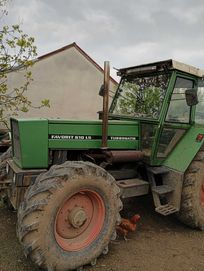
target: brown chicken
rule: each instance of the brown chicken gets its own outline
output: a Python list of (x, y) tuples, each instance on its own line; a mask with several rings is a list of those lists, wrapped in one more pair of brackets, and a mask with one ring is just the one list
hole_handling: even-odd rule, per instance
[(137, 223), (140, 219), (140, 215), (137, 214), (133, 216), (129, 219), (126, 219), (122, 218), (120, 225), (119, 224), (116, 228), (116, 230), (119, 236), (122, 236), (126, 241), (127, 239), (128, 232), (133, 232), (135, 231), (137, 227)]

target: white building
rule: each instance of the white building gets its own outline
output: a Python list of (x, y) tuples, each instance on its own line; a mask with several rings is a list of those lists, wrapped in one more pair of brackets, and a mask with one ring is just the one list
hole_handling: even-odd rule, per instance
[[(33, 105), (40, 105), (41, 100), (48, 99), (50, 100), (50, 108), (34, 109), (30, 109), (28, 113), (19, 112), (19, 116), (25, 118), (32, 117), (74, 119), (97, 119), (98, 117), (97, 111), (102, 110), (102, 98), (98, 94), (100, 87), (103, 82), (103, 69), (89, 56), (75, 43), (73, 43), (62, 48), (39, 57), (31, 69), (33, 81), (26, 92), (26, 96), (31, 100)], [(10, 73), (8, 77), (8, 87), (11, 89), (22, 85), (22, 77), (24, 72), (18, 70)], [(110, 90), (115, 91), (118, 83), (111, 77), (110, 84)]]

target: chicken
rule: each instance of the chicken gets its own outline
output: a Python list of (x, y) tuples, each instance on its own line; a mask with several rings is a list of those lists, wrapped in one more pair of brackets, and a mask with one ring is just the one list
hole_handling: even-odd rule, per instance
[(128, 230), (127, 230), (123, 228), (120, 226), (120, 225), (116, 227), (116, 231), (119, 237), (120, 236), (121, 236), (127, 241)]
[(124, 237), (125, 240), (127, 240), (128, 231), (129, 232), (133, 232), (135, 231), (137, 227), (137, 223), (140, 219), (140, 215), (137, 214), (133, 216), (129, 219), (126, 219), (122, 218), (120, 225), (119, 224), (116, 228), (116, 232), (117, 230), (118, 235)]

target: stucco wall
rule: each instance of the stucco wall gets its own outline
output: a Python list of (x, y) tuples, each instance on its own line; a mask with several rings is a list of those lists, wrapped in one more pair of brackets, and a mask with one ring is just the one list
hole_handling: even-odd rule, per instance
[[(99, 89), (103, 81), (103, 73), (100, 71), (74, 47), (37, 61), (31, 69), (33, 80), (26, 94), (33, 104), (34, 105), (38, 105), (45, 98), (50, 100), (51, 108), (33, 109), (26, 113), (19, 112), (19, 117), (65, 118), (63, 119), (97, 119), (98, 117), (97, 111), (102, 110), (102, 97), (98, 96)], [(22, 72), (13, 72), (9, 74), (8, 85), (10, 89), (21, 84), (23, 75)], [(116, 86), (111, 81), (110, 86), (110, 90), (115, 90)]]

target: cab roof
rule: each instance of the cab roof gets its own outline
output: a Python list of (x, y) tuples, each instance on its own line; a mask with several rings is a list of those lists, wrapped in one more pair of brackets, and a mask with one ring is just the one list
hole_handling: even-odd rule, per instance
[(140, 74), (150, 73), (153, 72), (173, 70), (177, 70), (199, 77), (203, 77), (204, 75), (204, 70), (202, 70), (193, 66), (189, 65), (170, 59), (168, 60), (167, 60), (151, 63), (141, 65), (137, 66), (130, 67), (124, 68), (118, 70), (118, 75), (123, 76), (123, 75)]

